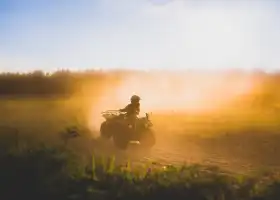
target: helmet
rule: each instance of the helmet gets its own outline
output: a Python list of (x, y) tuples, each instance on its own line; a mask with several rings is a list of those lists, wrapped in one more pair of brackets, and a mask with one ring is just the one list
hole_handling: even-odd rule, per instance
[(131, 96), (130, 100), (133, 101), (140, 101), (142, 99), (138, 96), (136, 95), (132, 95), (134, 96)]

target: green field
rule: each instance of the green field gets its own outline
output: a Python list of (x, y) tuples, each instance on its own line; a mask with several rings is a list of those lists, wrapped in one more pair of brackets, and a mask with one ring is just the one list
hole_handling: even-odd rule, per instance
[[(208, 115), (166, 114), (160, 114), (154, 113), (152, 117), (157, 133), (158, 142), (153, 153), (137, 152), (137, 148), (127, 152), (117, 151), (112, 145), (99, 142), (96, 137), (97, 131), (87, 129), (87, 113), (89, 106), (84, 100), (76, 98), (66, 99), (59, 98), (31, 99), (7, 99), (1, 99), (0, 108), (1, 160), (0, 171), (1, 199), (116, 199), (156, 199), (162, 198), (195, 199), (280, 199), (278, 174), (280, 163), (278, 156), (280, 149), (280, 136), (277, 132), (280, 125), (277, 111), (235, 110)], [(69, 127), (76, 127), (80, 136), (66, 141), (65, 136)], [(191, 149), (190, 145), (196, 145), (200, 150)], [(207, 164), (202, 161), (213, 160)]]

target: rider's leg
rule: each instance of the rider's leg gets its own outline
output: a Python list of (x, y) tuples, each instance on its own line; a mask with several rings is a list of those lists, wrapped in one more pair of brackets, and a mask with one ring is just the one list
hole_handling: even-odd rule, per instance
[(137, 118), (138, 117), (134, 116), (132, 118), (133, 124), (133, 128), (135, 132), (136, 130), (137, 126), (136, 128), (137, 124), (136, 122)]

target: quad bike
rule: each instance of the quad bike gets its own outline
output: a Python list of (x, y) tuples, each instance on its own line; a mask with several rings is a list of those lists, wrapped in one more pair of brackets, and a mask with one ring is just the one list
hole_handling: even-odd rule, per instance
[(108, 110), (101, 113), (105, 120), (101, 125), (100, 130), (100, 134), (102, 138), (108, 139), (112, 138), (115, 146), (121, 149), (126, 149), (129, 143), (136, 142), (142, 146), (146, 148), (150, 148), (154, 146), (156, 141), (154, 133), (151, 127), (154, 126), (153, 125), (149, 118), (149, 114), (147, 112), (145, 117), (137, 118), (136, 122), (134, 126), (127, 121), (126, 114), (117, 110)]

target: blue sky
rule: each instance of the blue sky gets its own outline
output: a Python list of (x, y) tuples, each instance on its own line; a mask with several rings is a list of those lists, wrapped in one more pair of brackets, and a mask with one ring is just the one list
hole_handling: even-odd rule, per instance
[(146, 69), (163, 68), (169, 69), (198, 68), (206, 68), (223, 69), (233, 67), (248, 69), (259, 67), (267, 70), (280, 69), (280, 22), (279, 3), (275, 0), (204, 0), (200, 1), (194, 0), (0, 0), (0, 71), (29, 71), (37, 69), (42, 69), (46, 71), (51, 71), (62, 68), (76, 69), (99, 68), (109, 69), (114, 68), (142, 68)]

